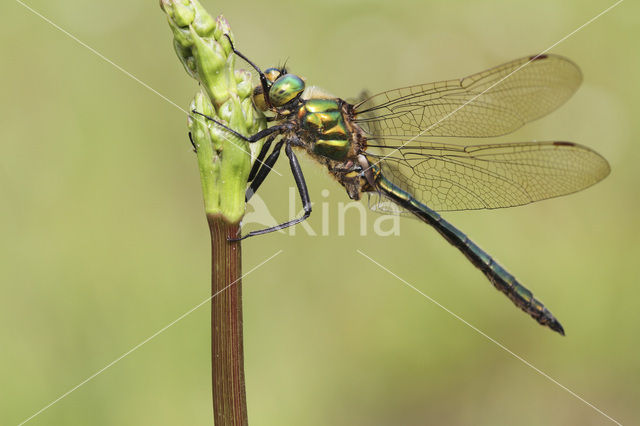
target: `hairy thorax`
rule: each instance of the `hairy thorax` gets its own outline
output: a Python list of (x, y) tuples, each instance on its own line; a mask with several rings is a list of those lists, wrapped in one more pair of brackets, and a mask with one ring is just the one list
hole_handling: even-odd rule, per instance
[(293, 119), (297, 125), (293, 126), (294, 138), (299, 146), (303, 148), (318, 161), (326, 166), (330, 172), (345, 188), (350, 198), (359, 200), (363, 183), (360, 172), (361, 166), (358, 162), (358, 156), (366, 150), (366, 140), (363, 130), (353, 122), (353, 106), (339, 98), (314, 98), (303, 100)]

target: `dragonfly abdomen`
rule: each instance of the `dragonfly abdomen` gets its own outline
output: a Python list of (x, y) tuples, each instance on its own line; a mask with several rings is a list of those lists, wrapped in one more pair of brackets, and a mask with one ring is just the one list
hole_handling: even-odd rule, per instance
[(431, 209), (416, 199), (412, 195), (401, 189), (379, 174), (377, 181), (379, 189), (383, 191), (386, 196), (433, 227), (449, 242), (460, 250), (471, 262), (475, 266), (482, 271), (492, 284), (511, 299), (514, 304), (534, 318), (537, 322), (550, 328), (564, 335), (563, 327), (545, 306), (533, 296), (532, 292), (518, 282), (514, 276), (509, 273), (488, 254), (472, 241), (462, 232)]

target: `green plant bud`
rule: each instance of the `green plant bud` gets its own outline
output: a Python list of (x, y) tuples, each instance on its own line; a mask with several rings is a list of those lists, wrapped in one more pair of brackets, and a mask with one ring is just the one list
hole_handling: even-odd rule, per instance
[[(192, 0), (191, 2), (195, 15), (192, 25), (195, 30), (197, 34), (203, 37), (208, 37), (212, 36), (217, 24), (216, 20), (211, 17), (197, 0)], [(227, 24), (226, 32), (230, 31)]]
[(202, 38), (192, 29), (191, 35), (194, 42), (192, 50), (197, 69), (198, 78), (209, 94), (215, 104), (226, 101), (229, 95), (229, 88), (235, 91), (235, 81), (231, 81), (226, 74), (225, 69), (228, 60), (233, 61), (233, 57), (228, 57), (222, 47), (215, 40)]
[(239, 70), (235, 70), (235, 79), (237, 87), (237, 91), (238, 95), (242, 98), (248, 98), (252, 96), (254, 86), (251, 73), (247, 71)]
[[(174, 48), (187, 73), (200, 82), (202, 89), (195, 95), (189, 110), (195, 110), (216, 120), (243, 135), (251, 135), (266, 127), (266, 122), (262, 113), (255, 110), (252, 100), (253, 85), (250, 72), (234, 70), (235, 56), (225, 34), (231, 34), (227, 21), (221, 16), (214, 20), (196, 0), (161, 0), (161, 6), (167, 16), (168, 22), (174, 36)], [(192, 115), (187, 122), (196, 148), (206, 210), (207, 214), (222, 215), (231, 223), (238, 223), (244, 214), (245, 205), (244, 196), (252, 160), (260, 149), (260, 143), (249, 143), (218, 124), (199, 115)]]
[[(188, 120), (188, 126), (197, 151), (198, 164), (200, 173), (206, 212), (216, 212), (220, 210), (220, 160), (219, 155), (223, 145), (212, 134), (208, 120), (200, 116), (190, 116)], [(194, 98), (190, 105), (190, 109), (194, 109), (208, 115), (214, 115), (215, 111), (207, 95), (200, 90)]]
[(173, 13), (172, 17), (178, 26), (182, 27), (186, 27), (192, 24), (196, 16), (195, 10), (186, 2), (184, 2), (188, 4), (184, 4), (180, 1), (176, 2), (174, 0)]
[(197, 67), (195, 59), (191, 54), (190, 48), (184, 48), (174, 37), (174, 48), (178, 57), (183, 65), (188, 74), (193, 78), (197, 80), (198, 78), (197, 71)]

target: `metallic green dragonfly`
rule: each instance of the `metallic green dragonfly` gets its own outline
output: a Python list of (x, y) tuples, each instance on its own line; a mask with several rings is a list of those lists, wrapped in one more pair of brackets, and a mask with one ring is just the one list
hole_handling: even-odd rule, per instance
[[(355, 104), (332, 96), (313, 86), (307, 86), (302, 78), (281, 68), (269, 68), (264, 72), (235, 48), (234, 53), (249, 63), (259, 73), (260, 83), (253, 92), (256, 106), (271, 114), (272, 126), (247, 138), (220, 123), (216, 123), (247, 142), (265, 141), (250, 173), (247, 200), (256, 192), (276, 162), (283, 145), (304, 207), (303, 216), (273, 227), (248, 233), (241, 238), (272, 232), (299, 223), (311, 214), (311, 203), (302, 171), (292, 147), (301, 148), (326, 167), (331, 175), (345, 188), (349, 197), (356, 200), (366, 193), (388, 200), (433, 227), (484, 273), (493, 285), (538, 322), (564, 335), (564, 329), (551, 312), (508, 272), (463, 233), (441, 217), (436, 211), (487, 209), (517, 206), (582, 190), (606, 177), (610, 170), (607, 161), (591, 149), (571, 142), (560, 141), (462, 145), (437, 141), (449, 137), (471, 138), (500, 136), (514, 131), (526, 123), (539, 118), (558, 108), (577, 90), (582, 78), (579, 68), (568, 59), (555, 55), (539, 55), (521, 58), (464, 78), (419, 85), (383, 92)], [(275, 140), (274, 149), (266, 156)]]

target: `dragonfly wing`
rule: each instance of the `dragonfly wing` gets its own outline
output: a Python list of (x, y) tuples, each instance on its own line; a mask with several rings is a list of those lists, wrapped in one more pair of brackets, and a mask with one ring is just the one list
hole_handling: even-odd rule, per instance
[(540, 55), (519, 59), (464, 78), (402, 88), (380, 93), (365, 100), (355, 106), (356, 121), (367, 133), (379, 136), (396, 136), (410, 138), (419, 135), (431, 136), (484, 137), (498, 136), (512, 132), (526, 123), (541, 117), (556, 109), (571, 97), (581, 83), (582, 77), (579, 68), (568, 59), (555, 55)]
[(564, 195), (581, 190), (596, 183), (608, 175), (610, 169), (606, 160), (589, 148), (569, 142), (529, 142), (490, 144), (466, 146), (429, 142), (425, 141), (401, 147), (402, 140), (386, 139), (386, 145), (371, 145), (367, 155), (371, 163), (377, 163), (386, 177), (396, 185), (436, 211), (491, 209), (523, 205), (536, 201)]
[(405, 216), (408, 218), (417, 218), (411, 211), (404, 208), (394, 202), (382, 192), (371, 191), (373, 192), (367, 192), (367, 203), (369, 209), (377, 213), (385, 215), (398, 215)]

